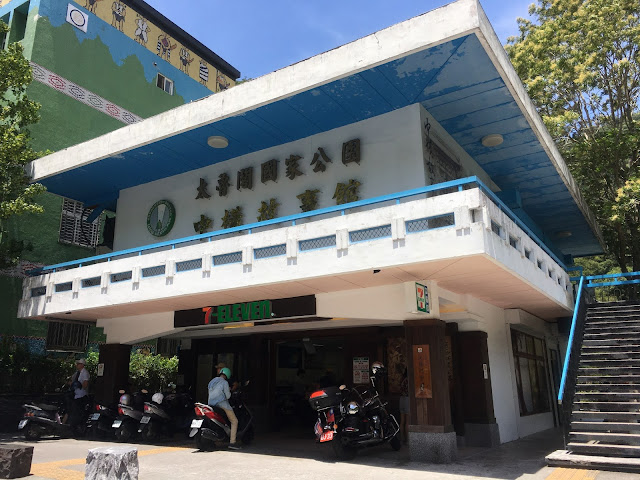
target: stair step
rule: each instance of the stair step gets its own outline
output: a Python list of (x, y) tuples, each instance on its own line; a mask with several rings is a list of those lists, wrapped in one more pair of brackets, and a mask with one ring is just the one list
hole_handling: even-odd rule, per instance
[(603, 431), (622, 432), (620, 433), (635, 431), (640, 432), (640, 423), (625, 422), (585, 421), (571, 421), (571, 431), (585, 431), (590, 432)]
[(640, 421), (640, 412), (610, 412), (588, 411), (581, 411), (573, 410), (571, 418), (573, 422), (582, 420), (589, 421), (596, 421), (605, 420), (629, 422), (635, 420)]
[(634, 338), (619, 337), (617, 338), (606, 338), (602, 339), (594, 338), (583, 338), (582, 348), (593, 348), (610, 347), (614, 348), (619, 347), (625, 347), (631, 346), (640, 345), (640, 339)]
[(636, 344), (607, 345), (591, 345), (589, 344), (585, 345), (584, 342), (581, 348), (581, 353), (590, 353), (609, 352), (614, 353), (618, 351), (640, 351), (640, 343)]
[(574, 401), (573, 408), (576, 409), (586, 411), (615, 412), (636, 412), (640, 411), (640, 402), (626, 401)]
[(622, 393), (630, 391), (635, 391), (640, 393), (640, 383), (581, 383), (576, 385), (575, 392), (596, 392), (609, 393), (607, 392), (615, 393), (620, 392)]
[(631, 340), (640, 341), (640, 335), (637, 331), (631, 334), (627, 334), (620, 332), (609, 332), (597, 333), (585, 332), (584, 335), (583, 340)]
[(590, 367), (579, 366), (578, 371), (578, 376), (588, 376), (601, 375), (605, 376), (610, 375), (636, 375), (640, 374), (640, 367), (634, 366), (627, 366), (619, 365), (617, 366), (588, 366)]
[(575, 395), (576, 399), (583, 400), (587, 400), (589, 399), (599, 401), (605, 401), (610, 402), (640, 400), (640, 392), (599, 392), (576, 392)]
[(640, 324), (640, 312), (639, 314), (621, 317), (590, 317), (586, 320), (585, 327), (601, 327), (618, 326), (622, 327)]
[(579, 368), (612, 368), (627, 367), (625, 368), (634, 367), (640, 367), (640, 359), (636, 358), (627, 358), (623, 359), (611, 358), (581, 358), (579, 364)]
[(640, 350), (636, 351), (629, 350), (625, 350), (611, 351), (607, 349), (603, 349), (602, 351), (590, 352), (592, 351), (582, 351), (580, 354), (580, 360), (601, 360), (608, 359), (617, 360), (632, 359), (635, 357), (640, 359)]
[(585, 328), (585, 335), (596, 334), (604, 334), (633, 335), (638, 335), (640, 331), (640, 325), (628, 325), (594, 326), (587, 325)]
[(610, 444), (618, 444), (628, 446), (640, 446), (640, 434), (626, 433), (587, 432), (577, 432), (571, 431), (570, 435), (573, 441), (586, 443), (589, 442), (596, 442)]
[(640, 458), (616, 457), (612, 457), (592, 455), (582, 455), (564, 450), (557, 450), (546, 457), (547, 464), (551, 466), (581, 468), (597, 470), (612, 470), (628, 472), (640, 472)]
[(603, 444), (601, 443), (588, 443), (570, 442), (566, 445), (569, 451), (584, 454), (596, 454), (608, 456), (632, 457), (636, 457), (640, 455), (640, 446), (628, 445)]
[(577, 380), (580, 384), (587, 383), (593, 383), (598, 382), (598, 384), (608, 385), (613, 384), (619, 384), (625, 382), (634, 382), (632, 383), (640, 382), (640, 375), (626, 374), (612, 374), (608, 375), (602, 375), (598, 376), (594, 375), (578, 375)]

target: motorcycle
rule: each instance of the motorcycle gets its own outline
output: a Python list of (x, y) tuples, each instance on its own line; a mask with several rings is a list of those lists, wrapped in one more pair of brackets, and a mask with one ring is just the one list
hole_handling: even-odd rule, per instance
[(118, 416), (113, 422), (111, 426), (114, 430), (116, 441), (121, 442), (129, 442), (137, 433), (140, 422), (143, 416), (144, 404), (149, 399), (147, 390), (144, 389), (131, 395), (127, 394), (122, 389), (118, 405)]
[(96, 403), (93, 412), (88, 417), (86, 423), (86, 429), (87, 437), (92, 438), (96, 438), (99, 436), (105, 437), (113, 434), (112, 424), (119, 414), (113, 407), (111, 407)]
[[(218, 407), (212, 407), (206, 404), (196, 403), (195, 408), (196, 418), (192, 420), (189, 437), (194, 438), (198, 449), (204, 451), (210, 451), (214, 449), (217, 444), (229, 442), (231, 426), (224, 410)], [(240, 389), (236, 389), (231, 395), (229, 402), (238, 420), (238, 424), (237, 439), (245, 445), (249, 445), (254, 440), (254, 433), (253, 416), (250, 410), (246, 406), (242, 398), (242, 393)], [(250, 383), (246, 381), (245, 386)]]
[(372, 366), (372, 374), (370, 378), (370, 386), (365, 385), (347, 389), (345, 385), (338, 387), (330, 387), (311, 393), (309, 400), (312, 408), (317, 411), (318, 417), (314, 430), (318, 443), (331, 442), (336, 457), (341, 460), (353, 459), (356, 455), (358, 449), (388, 443), (396, 451), (401, 448), (401, 439), (398, 434), (400, 429), (397, 421), (393, 415), (388, 413), (386, 409), (387, 404), (380, 399), (376, 386), (376, 381), (384, 373), (384, 366), (379, 362), (374, 362)]
[(170, 393), (166, 395), (157, 393), (152, 396), (152, 402), (144, 402), (144, 411), (138, 427), (138, 432), (142, 439), (149, 442), (155, 440), (158, 436), (163, 435), (171, 437), (178, 431), (185, 431), (189, 427), (192, 415), (193, 402), (188, 393)]
[(90, 398), (86, 397), (82, 407), (70, 413), (68, 423), (62, 423), (62, 418), (65, 412), (65, 404), (75, 400), (72, 399), (73, 392), (66, 392), (65, 396), (70, 397), (66, 399), (63, 397), (57, 405), (46, 404), (42, 403), (38, 404), (23, 404), (25, 411), (23, 418), (18, 424), (18, 430), (23, 432), (26, 440), (31, 441), (37, 441), (43, 436), (56, 436), (69, 438), (84, 436), (86, 429), (86, 420), (90, 412), (92, 403)]

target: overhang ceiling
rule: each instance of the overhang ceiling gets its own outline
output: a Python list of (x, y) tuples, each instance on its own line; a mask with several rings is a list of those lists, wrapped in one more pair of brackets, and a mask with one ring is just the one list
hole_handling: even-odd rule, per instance
[[(501, 190), (516, 190), (520, 192), (524, 211), (563, 254), (578, 256), (601, 253), (602, 249), (594, 226), (587, 220), (588, 214), (567, 185), (566, 176), (560, 174), (535, 126), (530, 123), (530, 116), (516, 99), (489, 54), (491, 50), (476, 32), (461, 36), (346, 75), (318, 86), (312, 86), (278, 99), (246, 109), (241, 113), (200, 124), (127, 150), (101, 157), (74, 168), (39, 179), (51, 192), (81, 201), (88, 205), (99, 204), (113, 210), (120, 190), (186, 172), (370, 118), (420, 102), (427, 110), (487, 173)], [(500, 133), (505, 139), (500, 146), (488, 148), (481, 145), (480, 138), (493, 133)], [(207, 144), (207, 137), (220, 134), (230, 140), (226, 149), (212, 149)], [(141, 122), (152, 129), (159, 116)], [(234, 88), (252, 89), (251, 84)], [(403, 159), (395, 159), (401, 169)], [(178, 109), (197, 106), (196, 102)]]

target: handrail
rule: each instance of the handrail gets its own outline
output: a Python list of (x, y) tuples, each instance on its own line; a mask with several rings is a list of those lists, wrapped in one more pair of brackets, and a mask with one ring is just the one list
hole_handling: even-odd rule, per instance
[(580, 305), (580, 301), (585, 277), (580, 277), (580, 281), (576, 297), (570, 332), (566, 351), (564, 365), (558, 395), (558, 403), (562, 404), (567, 376), (571, 352)]
[(464, 178), (395, 193), (334, 206), (254, 223), (196, 235), (118, 251), (77, 260), (69, 261), (43, 267), (25, 272), (31, 276), (36, 276), (74, 265), (80, 267), (84, 264), (105, 260), (109, 261), (115, 258), (135, 254), (141, 255), (145, 251), (154, 250), (166, 247), (174, 248), (178, 245), (206, 239), (210, 240), (215, 237), (246, 230), (250, 233), (254, 229), (272, 225), (290, 222), (294, 225), (297, 220), (339, 212), (344, 215), (345, 210), (392, 201), (399, 203), (400, 199), (457, 187), (461, 191), (464, 185), (476, 184), (480, 190), (492, 200), (498, 207), (563, 269), (567, 269), (563, 262), (559, 260), (546, 244), (539, 239), (524, 223), (521, 219), (514, 214), (490, 189), (475, 176)]

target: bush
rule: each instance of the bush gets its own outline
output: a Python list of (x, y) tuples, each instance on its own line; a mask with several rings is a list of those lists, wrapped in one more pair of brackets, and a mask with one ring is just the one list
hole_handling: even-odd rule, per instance
[(167, 358), (160, 355), (146, 354), (139, 351), (134, 351), (131, 355), (129, 370), (129, 378), (133, 391), (138, 391), (141, 389), (146, 389), (150, 392), (166, 391), (169, 383), (175, 383), (177, 379), (178, 363), (178, 358), (175, 356)]

